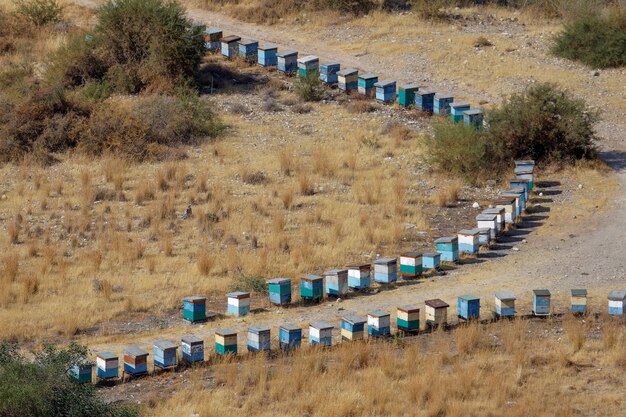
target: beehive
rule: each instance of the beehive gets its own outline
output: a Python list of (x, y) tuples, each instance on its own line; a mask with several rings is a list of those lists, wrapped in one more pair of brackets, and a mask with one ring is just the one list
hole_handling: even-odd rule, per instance
[(291, 280), (286, 278), (276, 278), (267, 281), (268, 287), (269, 299), (272, 304), (281, 305), (285, 305), (291, 303)]
[(258, 41), (252, 40), (239, 40), (239, 56), (247, 62), (252, 63), (258, 63)]
[(505, 223), (511, 224), (515, 222), (516, 218), (516, 205), (517, 197), (508, 197), (502, 196), (494, 201), (494, 205), (498, 208), (503, 208), (505, 211), (504, 215)]
[(535, 167), (535, 161), (533, 160), (514, 160), (515, 168), (529, 168), (534, 169)]
[(286, 50), (286, 51), (279, 53), (277, 59), (277, 67), (278, 71), (287, 74), (292, 74), (296, 72), (298, 68), (297, 63), (298, 56), (298, 52), (294, 50)]
[(415, 105), (415, 95), (417, 91), (418, 93), (419, 87), (414, 84), (404, 84), (399, 87), (398, 92), (398, 102), (402, 107), (407, 107)]
[(177, 364), (177, 352), (178, 346), (170, 341), (166, 340), (156, 340), (153, 345), (154, 357), (154, 366), (163, 369), (175, 367)]
[(587, 309), (587, 289), (571, 289), (571, 312), (573, 313), (582, 314), (586, 313)]
[(483, 124), (483, 112), (478, 109), (470, 109), (463, 112), (463, 121), (467, 124), (475, 127), (476, 128), (482, 128)]
[(520, 216), (522, 211), (523, 197), (523, 191), (519, 191), (507, 190), (503, 192), (502, 191), (501, 197), (511, 197), (515, 198), (515, 216), (516, 218)]
[(520, 195), (520, 201), (521, 209), (520, 213), (525, 211), (526, 207), (527, 197), (526, 188), (522, 186), (517, 186), (519, 187), (512, 187), (506, 192), (515, 193), (516, 193)]
[(110, 352), (102, 352), (96, 355), (96, 374), (97, 378), (104, 380), (114, 379), (118, 377), (119, 360), (118, 356)]
[(374, 261), (374, 281), (379, 283), (388, 284), (392, 283), (397, 281), (397, 258), (380, 258)]
[(326, 294), (337, 297), (344, 296), (348, 291), (348, 269), (332, 269), (324, 273), (326, 282), (325, 281), (326, 289)]
[(371, 284), (371, 264), (354, 264), (347, 267), (348, 271), (348, 284), (349, 288), (357, 289), (357, 290), (369, 288)]
[(93, 363), (84, 359), (73, 364), (68, 371), (68, 375), (74, 380), (79, 383), (92, 383), (92, 377)]
[(206, 313), (206, 297), (198, 296), (191, 296), (183, 298), (183, 317), (184, 319), (193, 323), (206, 321), (207, 318)]
[(494, 229), (489, 228), (485, 227), (480, 227), (475, 229), (479, 234), (479, 242), (480, 246), (489, 246), (491, 239), (491, 235)]
[(450, 115), (452, 120), (456, 123), (463, 121), (463, 113), (470, 109), (470, 103), (466, 102), (455, 102), (450, 103)]
[(338, 83), (338, 73), (340, 70), (340, 63), (325, 63), (320, 65), (320, 80), (326, 84), (330, 85)]
[(443, 301), (439, 299), (434, 299), (425, 301), (425, 311), (426, 323), (429, 327), (433, 328), (442, 326), (445, 327), (447, 323), (447, 310), (449, 305)]
[(389, 80), (382, 80), (384, 81), (379, 81), (374, 84), (376, 91), (376, 100), (383, 103), (393, 103), (396, 99), (396, 82)]
[(217, 354), (223, 356), (230, 354), (235, 355), (237, 354), (237, 333), (232, 330), (225, 329), (221, 330), (215, 330), (215, 349)]
[(534, 167), (527, 167), (523, 166), (521, 167), (517, 167), (514, 169), (514, 173), (517, 178), (521, 179), (525, 179), (529, 181), (529, 187), (531, 191), (534, 187)]
[(418, 252), (405, 252), (400, 257), (400, 274), (404, 277), (410, 278), (414, 278), (422, 274), (422, 254)]
[(491, 214), (496, 215), (496, 224), (497, 228), (496, 232), (496, 236), (500, 235), (504, 230), (505, 226), (505, 209), (496, 207), (494, 208), (490, 208), (483, 210), (482, 214)]
[(302, 78), (313, 77), (317, 77), (319, 73), (319, 58), (313, 55), (310, 55), (297, 59), (298, 72), (298, 76)]
[(415, 107), (423, 112), (434, 113), (435, 93), (430, 91), (424, 90), (415, 92)]
[(341, 335), (343, 340), (353, 341), (358, 340), (364, 339), (364, 334), (365, 324), (368, 320), (360, 316), (352, 315), (347, 315), (342, 318), (341, 325)]
[(480, 298), (476, 296), (472, 295), (463, 295), (458, 297), (457, 304), (457, 311), (459, 319), (467, 320), (478, 319), (480, 316)]
[(442, 116), (448, 116), (451, 110), (450, 106), (454, 101), (454, 97), (450, 95), (442, 94), (435, 94), (433, 101), (433, 110), (434, 114)]
[(200, 338), (192, 335), (188, 335), (181, 338), (181, 342), (182, 360), (187, 363), (196, 363), (204, 361), (204, 341)]
[(549, 290), (543, 289), (537, 289), (533, 291), (533, 314), (536, 316), (545, 316), (551, 314), (550, 303), (550, 299), (551, 295)]
[(369, 73), (367, 74), (359, 75), (358, 80), (358, 92), (363, 95), (370, 97), (375, 97), (376, 93), (376, 89), (375, 85), (378, 81), (378, 76), (374, 74)]
[(495, 311), (496, 317), (511, 317), (515, 316), (515, 304), (516, 298), (514, 294), (510, 292), (502, 291), (504, 292), (495, 292)]
[(449, 236), (447, 237), (442, 237), (435, 240), (437, 251), (441, 256), (441, 261), (450, 262), (457, 262), (459, 259), (459, 245), (457, 236)]
[(351, 68), (342, 70), (337, 73), (338, 79), (338, 86), (341, 91), (347, 92), (352, 90), (356, 90), (358, 87), (358, 70)]
[(367, 321), (368, 325), (368, 335), (372, 337), (382, 337), (391, 335), (390, 328), (390, 314), (386, 312), (379, 310), (368, 313)]
[(281, 350), (288, 351), (300, 347), (302, 338), (302, 329), (298, 327), (291, 324), (284, 324), (280, 326), (279, 333), (279, 345)]
[(626, 291), (616, 290), (612, 290), (608, 296), (608, 315), (620, 316), (624, 314), (626, 307)]
[(464, 229), (458, 232), (458, 238), (459, 252), (471, 255), (476, 255), (480, 249), (479, 232), (475, 229)]
[(477, 228), (488, 228), (490, 231), (490, 239), (495, 239), (497, 235), (499, 230), (498, 225), (497, 214), (488, 214), (484, 212), (476, 216)]
[(205, 49), (212, 52), (217, 52), (220, 48), (221, 40), (223, 36), (222, 30), (217, 28), (210, 28), (205, 30), (204, 37), (204, 43)]
[(278, 49), (276, 45), (268, 44), (258, 48), (258, 65), (265, 67), (272, 67), (277, 66), (278, 61), (278, 57), (277, 55)]
[(397, 308), (397, 318), (396, 323), (398, 330), (406, 332), (418, 332), (420, 328), (420, 310), (418, 307), (411, 305), (405, 305)]
[(517, 178), (509, 180), (509, 184), (511, 188), (517, 188), (519, 187), (524, 189), (524, 201), (526, 202), (529, 200), (530, 196), (530, 189), (529, 185), (530, 181), (526, 179), (522, 179)]
[(124, 372), (132, 376), (137, 376), (147, 374), (148, 370), (147, 365), (147, 358), (149, 353), (136, 346), (129, 346), (124, 352)]
[(323, 277), (310, 274), (308, 274), (301, 277), (300, 290), (300, 294), (302, 299), (308, 301), (314, 301), (318, 302), (323, 299), (324, 289), (324, 281)]
[(248, 337), (247, 335), (248, 343), (247, 350), (253, 352), (266, 351), (271, 351), (271, 345), (270, 328), (265, 326), (253, 326), (248, 329)]
[(238, 36), (233, 35), (224, 37), (221, 39), (221, 52), (223, 56), (227, 58), (232, 59), (237, 57), (239, 52), (239, 44), (238, 44), (241, 39), (242, 38)]
[(323, 321), (316, 321), (309, 324), (309, 344), (311, 345), (332, 346), (332, 334), (333, 326)]
[(251, 300), (249, 292), (243, 292), (237, 291), (237, 292), (226, 293), (227, 301), (227, 314), (235, 316), (243, 316), (247, 315), (250, 311), (250, 302)]
[(440, 269), (441, 265), (441, 257), (440, 253), (423, 253), (422, 256), (422, 266), (423, 270), (429, 270), (433, 269), (436, 270)]

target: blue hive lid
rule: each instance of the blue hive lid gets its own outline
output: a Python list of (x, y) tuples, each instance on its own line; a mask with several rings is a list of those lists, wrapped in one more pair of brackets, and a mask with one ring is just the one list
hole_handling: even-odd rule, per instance
[(153, 346), (162, 350), (166, 350), (177, 349), (177, 345), (168, 340), (162, 339), (158, 339), (160, 340), (155, 340), (153, 344)]
[(535, 161), (533, 160), (516, 160), (514, 162), (516, 166), (523, 165), (535, 165)]
[(358, 74), (358, 70), (353, 68), (347, 68), (349, 69), (345, 69), (338, 72), (337, 75), (344, 77), (347, 76)]
[(360, 79), (369, 80), (376, 79), (379, 77), (375, 74), (371, 73), (369, 73), (360, 75), (359, 76)]
[(571, 291), (571, 295), (574, 296), (586, 296), (587, 294), (587, 290), (585, 289), (572, 289)]
[(419, 90), (421, 91), (416, 91), (416, 95), (422, 96), (435, 95), (435, 93), (431, 91), (427, 90)]
[(311, 327), (322, 330), (326, 329), (330, 329), (334, 328), (334, 326), (324, 321), (315, 321), (310, 323), (310, 327)]
[(463, 229), (458, 232), (458, 234), (474, 236), (478, 234), (478, 231), (475, 229)]
[(612, 290), (609, 294), (608, 299), (612, 301), (622, 301), (626, 299), (626, 291), (618, 290)]
[(499, 300), (505, 301), (516, 300), (516, 299), (515, 295), (511, 292), (507, 291), (504, 291), (500, 292), (496, 292), (495, 294), (496, 298), (501, 299)]
[(416, 92), (419, 88), (419, 86), (415, 84), (411, 83), (407, 84), (405, 84), (401, 86), (400, 85), (400, 89), (405, 90), (416, 90)]
[(150, 354), (137, 346), (129, 346), (124, 350), (124, 354), (130, 356), (134, 357), (147, 356)]
[(97, 357), (107, 360), (118, 359), (118, 355), (116, 355), (110, 352), (102, 352), (97, 354)]
[(463, 112), (463, 114), (469, 116), (478, 115), (483, 113), (481, 110), (477, 109), (470, 109), (468, 110)]
[(290, 49), (279, 53), (278, 56), (282, 57), (286, 57), (296, 55), (298, 54), (298, 51), (291, 49)]
[(456, 108), (468, 108), (470, 107), (470, 103), (466, 102), (457, 102), (455, 101), (450, 104), (451, 107)]
[(432, 252), (434, 253), (425, 253), (421, 256), (426, 257), (436, 258), (441, 256), (441, 254), (436, 252)]
[(534, 168), (532, 167), (528, 167), (520, 166), (522, 167), (517, 167), (514, 169), (514, 173), (517, 175), (532, 174), (534, 173)]
[(200, 343), (204, 342), (203, 341), (202, 339), (196, 336), (192, 335), (186, 335), (181, 337), (181, 341), (187, 344), (192, 345)]
[(362, 324), (368, 321), (367, 320), (367, 319), (363, 317), (351, 314), (347, 315), (346, 315), (342, 318), (343, 320), (352, 324)]
[(459, 296), (459, 300), (460, 299), (467, 301), (479, 301), (480, 299), (479, 297), (472, 295), (461, 295), (463, 296)]
[(545, 289), (536, 289), (532, 292), (537, 296), (550, 296), (551, 294), (549, 290)]
[(316, 281), (317, 280), (323, 280), (323, 277), (321, 276), (311, 274), (307, 274), (302, 277), (302, 278), (306, 280)]
[(280, 328), (285, 330), (289, 332), (297, 331), (301, 331), (302, 330), (301, 327), (299, 327), (290, 323), (285, 323), (281, 325)]
[(376, 310), (371, 312), (370, 313), (369, 311), (368, 316), (379, 317), (385, 317), (390, 315), (390, 313), (380, 310)]
[(385, 265), (396, 264), (397, 262), (397, 258), (379, 258), (375, 260), (374, 263), (380, 265)]
[(251, 46), (258, 45), (258, 41), (254, 40), (246, 39), (245, 40), (241, 40), (239, 43), (242, 45), (247, 46)]
[(251, 293), (247, 292), (236, 291), (236, 292), (227, 293), (226, 296), (226, 297), (231, 298), (238, 298), (236, 299), (245, 298), (249, 298)]
[(273, 279), (267, 280), (267, 284), (282, 284), (291, 283), (291, 280), (287, 278), (275, 278)]
[(442, 93), (437, 93), (436, 95), (435, 93), (435, 98), (441, 100), (452, 100), (455, 98), (451, 95)]
[(298, 62), (305, 63), (317, 61), (320, 59), (316, 56), (312, 55), (308, 55), (298, 59)]

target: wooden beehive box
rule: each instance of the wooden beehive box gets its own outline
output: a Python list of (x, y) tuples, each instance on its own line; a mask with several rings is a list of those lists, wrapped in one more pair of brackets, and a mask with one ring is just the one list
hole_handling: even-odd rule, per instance
[(422, 266), (423, 270), (436, 270), (440, 269), (441, 265), (441, 256), (439, 252), (435, 253), (422, 253)]
[(533, 315), (538, 316), (548, 316), (551, 312), (550, 302), (551, 296), (550, 291), (546, 289), (534, 289), (533, 292)]
[(333, 326), (324, 321), (316, 321), (309, 324), (309, 345), (332, 346), (332, 334)]
[(442, 326), (445, 327), (447, 323), (447, 310), (449, 305), (443, 301), (438, 299), (425, 300), (425, 309), (426, 323), (429, 327), (434, 328)]
[(161, 339), (162, 340), (156, 340), (153, 345), (154, 354), (153, 358), (154, 366), (163, 369), (171, 368), (176, 367), (177, 363), (177, 352), (178, 346), (170, 341)]
[(247, 62), (252, 63), (258, 63), (258, 41), (254, 40), (239, 40), (239, 56)]
[(269, 299), (272, 304), (281, 305), (285, 305), (291, 303), (291, 280), (287, 278), (276, 278), (267, 281), (269, 295)]
[(577, 314), (585, 314), (587, 311), (587, 289), (571, 289), (571, 312)]
[(332, 269), (324, 273), (325, 279), (326, 291), (326, 295), (338, 297), (345, 296), (348, 292), (348, 269)]
[(459, 258), (459, 245), (457, 236), (448, 236), (446, 237), (442, 237), (435, 240), (437, 251), (441, 256), (441, 261), (450, 262), (458, 262)]
[(313, 55), (310, 55), (297, 59), (298, 72), (298, 76), (302, 78), (313, 77), (317, 77), (319, 73), (319, 58)]
[(363, 95), (370, 97), (375, 97), (376, 93), (376, 89), (375, 85), (378, 81), (378, 76), (374, 74), (369, 73), (365, 74), (359, 75), (358, 80), (358, 92)]
[(450, 95), (442, 94), (435, 94), (433, 101), (433, 113), (442, 116), (446, 116), (450, 115), (450, 110), (451, 112), (450, 106), (454, 101), (454, 97)]
[(337, 84), (338, 80), (338, 73), (340, 70), (340, 63), (330, 62), (332, 63), (325, 63), (320, 65), (320, 80), (324, 83), (328, 85)]
[(300, 347), (302, 338), (302, 329), (294, 325), (286, 323), (280, 326), (279, 333), (279, 343), (280, 349), (285, 351), (289, 351)]
[(277, 57), (277, 67), (278, 71), (288, 75), (296, 72), (298, 68), (297, 63), (298, 55), (298, 51), (292, 50), (288, 50), (279, 53)]
[(484, 212), (476, 216), (477, 228), (486, 228), (490, 229), (490, 239), (495, 240), (499, 231), (497, 215), (495, 214), (489, 214)]
[(369, 336), (376, 337), (382, 337), (390, 335), (390, 313), (378, 310), (368, 313), (367, 324), (368, 322), (368, 332)]
[(514, 294), (510, 292), (507, 291), (495, 292), (495, 313), (496, 317), (515, 317), (515, 304), (516, 298)]
[(476, 296), (472, 295), (463, 295), (458, 297), (457, 304), (457, 312), (460, 319), (466, 320), (479, 319), (480, 317), (480, 298)]
[(359, 316), (353, 315), (347, 315), (342, 318), (341, 325), (341, 335), (343, 340), (353, 341), (358, 340), (364, 339), (364, 335), (365, 323), (368, 321), (364, 318)]
[(490, 244), (491, 238), (491, 234), (495, 230), (487, 227), (479, 227), (474, 229), (478, 232), (479, 236), (479, 242), (480, 246), (489, 246)]
[(277, 66), (278, 60), (278, 49), (276, 45), (268, 44), (258, 48), (258, 64), (263, 67), (273, 67)]
[(93, 363), (89, 361), (85, 360), (81, 360), (76, 362), (72, 365), (68, 371), (68, 375), (75, 381), (79, 383), (91, 383), (92, 379)]
[(616, 290), (612, 290), (608, 296), (608, 315), (619, 316), (623, 316), (626, 308), (626, 291)]
[(221, 39), (221, 52), (223, 56), (229, 59), (237, 58), (239, 51), (239, 44), (238, 44), (241, 39), (241, 37), (234, 35), (230, 35)]
[(397, 308), (397, 316), (396, 323), (398, 330), (405, 332), (414, 333), (418, 332), (420, 328), (420, 310), (418, 307), (411, 305), (405, 305)]
[(392, 283), (397, 281), (397, 258), (379, 258), (374, 261), (374, 281), (379, 283), (388, 284)]
[(119, 360), (118, 356), (110, 352), (102, 352), (97, 354), (96, 359), (96, 375), (98, 379), (107, 380), (114, 379), (118, 377)]
[(150, 354), (137, 346), (131, 346), (126, 348), (124, 352), (124, 372), (132, 376), (136, 376), (143, 375), (147, 374), (148, 370), (147, 363), (147, 358)]
[(463, 229), (458, 232), (458, 245), (460, 253), (464, 253), (470, 255), (476, 255), (479, 251), (480, 247), (479, 232), (475, 229)]
[(494, 205), (498, 208), (504, 208), (505, 212), (504, 216), (505, 222), (510, 224), (515, 223), (516, 217), (516, 211), (517, 213), (516, 205), (517, 197), (508, 197), (502, 196), (494, 201)]
[(470, 103), (466, 102), (455, 102), (450, 103), (450, 115), (452, 120), (456, 123), (463, 121), (463, 113), (470, 109)]
[(207, 321), (206, 310), (206, 297), (198, 296), (191, 296), (183, 298), (183, 318), (188, 321), (194, 323)]
[(191, 335), (186, 335), (181, 338), (181, 342), (182, 360), (187, 363), (196, 363), (204, 361), (204, 342), (201, 338)]
[(379, 81), (374, 84), (376, 91), (376, 100), (382, 103), (391, 103), (395, 102), (396, 98), (396, 81), (388, 80), (382, 80), (384, 81)]
[(230, 354), (235, 355), (237, 354), (237, 332), (232, 330), (225, 329), (215, 330), (215, 349), (217, 354), (223, 356)]
[(206, 50), (213, 52), (220, 50), (221, 40), (223, 36), (222, 30), (218, 28), (210, 28), (205, 30), (204, 37), (204, 45)]
[(237, 292), (226, 293), (227, 301), (227, 314), (235, 316), (243, 316), (247, 315), (250, 311), (250, 306), (251, 298), (249, 292), (245, 292), (237, 291)]
[(353, 90), (358, 90), (358, 70), (351, 68), (340, 70), (337, 74), (338, 78), (338, 86), (341, 91), (347, 92)]
[(529, 187), (531, 191), (534, 187), (534, 167), (515, 167), (514, 172), (515, 176), (520, 179), (525, 179), (529, 181)]
[(398, 102), (402, 107), (407, 107), (415, 105), (415, 99), (416, 93), (419, 89), (419, 86), (412, 84), (404, 84), (399, 87), (398, 92)]
[(353, 289), (360, 290), (365, 289), (370, 287), (371, 283), (371, 264), (354, 264), (347, 266), (348, 272), (348, 287)]
[(254, 352), (265, 351), (271, 351), (271, 335), (269, 327), (265, 326), (256, 325), (248, 329), (248, 351)]
[(492, 214), (496, 215), (496, 224), (497, 228), (496, 235), (500, 235), (504, 230), (505, 226), (505, 209), (501, 207), (500, 208), (496, 207), (495, 208), (491, 208), (483, 210), (482, 214)]
[(419, 252), (412, 252), (414, 251), (401, 254), (399, 262), (400, 264), (400, 273), (403, 277), (412, 278), (417, 277), (422, 274), (422, 254)]
[(420, 90), (415, 93), (415, 108), (424, 112), (430, 113), (434, 113), (434, 103), (435, 93), (430, 91), (424, 90)]
[(470, 109), (463, 112), (463, 121), (467, 124), (475, 127), (476, 128), (482, 128), (483, 124), (483, 112), (478, 109)]
[(504, 197), (511, 197), (515, 198), (515, 218), (519, 217), (522, 213), (523, 207), (523, 194), (524, 194), (522, 190), (520, 190), (516, 191), (510, 189), (503, 192), (502, 192), (501, 196)]
[(301, 277), (300, 290), (300, 294), (302, 299), (308, 301), (312, 301), (319, 302), (323, 299), (324, 291), (324, 278), (321, 276), (308, 274)]
[(524, 201), (526, 202), (529, 200), (530, 196), (530, 190), (529, 185), (530, 181), (526, 179), (522, 179), (517, 178), (509, 180), (509, 184), (511, 188), (523, 188), (524, 190)]

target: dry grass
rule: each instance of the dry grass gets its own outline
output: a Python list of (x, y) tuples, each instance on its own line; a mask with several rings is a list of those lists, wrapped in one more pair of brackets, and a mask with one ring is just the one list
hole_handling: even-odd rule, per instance
[(452, 207), (456, 205), (460, 197), (463, 186), (461, 182), (456, 181), (447, 185), (432, 196), (433, 203), (440, 207)]

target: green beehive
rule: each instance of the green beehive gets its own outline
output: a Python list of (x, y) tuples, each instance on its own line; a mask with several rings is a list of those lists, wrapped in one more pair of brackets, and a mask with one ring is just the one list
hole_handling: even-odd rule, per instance
[(400, 86), (398, 94), (398, 102), (401, 106), (406, 107), (411, 106), (415, 104), (415, 92), (419, 90), (418, 86), (414, 84), (407, 84)]

